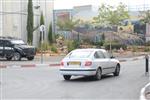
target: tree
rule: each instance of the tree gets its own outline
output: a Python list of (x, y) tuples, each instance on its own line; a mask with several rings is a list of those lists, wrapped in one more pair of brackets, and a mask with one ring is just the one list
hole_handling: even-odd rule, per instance
[[(126, 6), (121, 3), (116, 7), (115, 7), (108, 5), (103, 4), (100, 6), (98, 12), (99, 10), (99, 12), (98, 16), (93, 18), (94, 22), (92, 23), (96, 23), (96, 26), (106, 26), (112, 28), (112, 26), (116, 26), (121, 24), (122, 21), (129, 18), (129, 15), (127, 9), (126, 11)], [(110, 42), (110, 51), (112, 54), (111, 43), (111, 39)]]
[(103, 41), (105, 41), (105, 34), (103, 32), (102, 36), (101, 36)]
[[(80, 20), (77, 20), (73, 21), (72, 19), (68, 19), (64, 21), (60, 20), (57, 21), (57, 26), (58, 26), (60, 30), (67, 31), (71, 31), (71, 33), (73, 29), (78, 25)], [(79, 40), (79, 32), (77, 36), (78, 37), (77, 42), (73, 42), (73, 43), (73, 48), (72, 47), (72, 46), (70, 47), (70, 43), (68, 46), (70, 48), (72, 48), (71, 50), (74, 48), (76, 48), (77, 44), (79, 48), (80, 41)]]
[(150, 24), (150, 10), (146, 10), (148, 11), (142, 11), (140, 17), (141, 17), (141, 21), (143, 24), (148, 23)]
[(53, 38), (52, 29), (52, 25), (51, 22), (49, 26), (48, 37), (49, 43), (52, 43), (53, 42)]
[(98, 16), (93, 18), (95, 24), (96, 23), (98, 25), (104, 26), (104, 25), (106, 26), (119, 25), (121, 22), (122, 21), (130, 17), (129, 16), (127, 9), (126, 11), (126, 6), (121, 3), (116, 7), (116, 8), (112, 6), (103, 4), (100, 6), (98, 12), (99, 10), (99, 12)]
[(79, 22), (79, 20), (74, 21), (71, 19), (67, 19), (69, 20), (61, 21), (63, 20), (58, 20), (57, 22), (57, 26), (58, 26), (60, 30), (67, 31), (72, 31)]
[(33, 36), (33, 30), (34, 32), (33, 23), (34, 23), (33, 20), (34, 22), (33, 15), (33, 6), (32, 8), (33, 4), (32, 6), (32, 0), (28, 0), (28, 10), (27, 23), (27, 40), (29, 44), (32, 44)]
[(44, 19), (43, 12), (41, 12), (40, 21), (40, 25), (44, 25)]

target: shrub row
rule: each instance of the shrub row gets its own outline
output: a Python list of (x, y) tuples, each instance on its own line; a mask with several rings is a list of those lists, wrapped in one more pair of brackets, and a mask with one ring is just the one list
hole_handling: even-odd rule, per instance
[[(123, 48), (121, 49), (125, 50), (127, 49), (127, 45), (118, 43), (111, 43), (111, 49), (118, 49)], [(104, 46), (106, 50), (110, 50), (110, 43), (105, 43)]]

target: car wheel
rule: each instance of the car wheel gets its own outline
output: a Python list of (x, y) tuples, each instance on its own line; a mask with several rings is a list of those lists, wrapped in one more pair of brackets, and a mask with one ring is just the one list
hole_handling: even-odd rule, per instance
[(13, 61), (14, 60), (20, 61), (21, 60), (21, 56), (20, 53), (16, 52), (15, 52), (13, 57)]
[(113, 72), (114, 76), (119, 76), (120, 71), (120, 67), (121, 66), (117, 65), (114, 73)]
[(66, 80), (70, 80), (71, 76), (72, 75), (63, 75), (64, 79)]
[(35, 58), (33, 57), (27, 57), (28, 60), (33, 60)]
[(9, 62), (12, 58), (13, 57), (6, 57), (6, 58)]
[(98, 68), (96, 72), (95, 78), (96, 80), (100, 80), (102, 76), (102, 72), (100, 68)]

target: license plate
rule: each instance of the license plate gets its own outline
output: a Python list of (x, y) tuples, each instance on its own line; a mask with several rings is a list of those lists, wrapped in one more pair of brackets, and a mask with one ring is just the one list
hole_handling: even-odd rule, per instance
[(78, 62), (68, 62), (68, 65), (80, 65), (82, 63)]

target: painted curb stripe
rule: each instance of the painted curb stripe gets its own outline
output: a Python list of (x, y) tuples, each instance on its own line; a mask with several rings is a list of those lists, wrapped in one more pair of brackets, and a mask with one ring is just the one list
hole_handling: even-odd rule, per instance
[(126, 62), (128, 60), (119, 60), (119, 62)]
[[(29, 65), (10, 65), (12, 66), (8, 65), (0, 65), (0, 68), (20, 68), (18, 67), (22, 68), (21, 67), (25, 68), (26, 67), (28, 68), (33, 67), (37, 67), (41, 66), (41, 67), (45, 65), (42, 65), (38, 64), (40, 65), (36, 64), (31, 64)], [(59, 64), (48, 64), (44, 66), (53, 67), (59, 67), (61, 65)]]
[(4, 65), (0, 65), (0, 68), (6, 68), (8, 66)]
[(50, 68), (52, 66), (60, 66), (60, 64), (49, 64)]
[(32, 65), (21, 65), (21, 67), (36, 67), (36, 65), (34, 64), (30, 64)]

